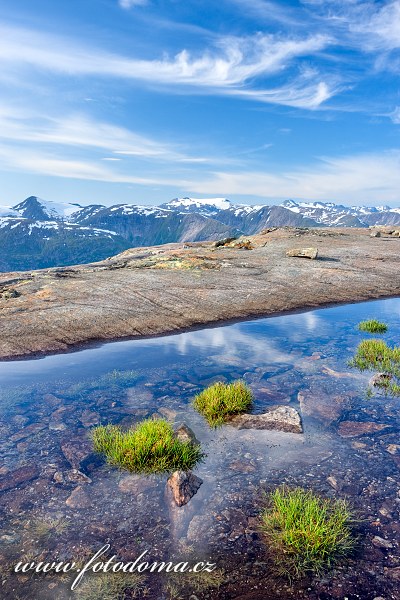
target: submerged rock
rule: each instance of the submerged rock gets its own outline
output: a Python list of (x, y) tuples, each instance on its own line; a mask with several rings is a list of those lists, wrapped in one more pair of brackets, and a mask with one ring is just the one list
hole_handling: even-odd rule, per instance
[(388, 425), (372, 422), (343, 421), (339, 424), (338, 432), (341, 437), (354, 437), (361, 436), (366, 434), (375, 433), (379, 432), (389, 427)]
[(327, 425), (329, 425), (340, 418), (348, 402), (348, 397), (341, 395), (337, 395), (333, 396), (324, 392), (321, 390), (316, 391), (312, 390), (303, 390), (298, 392), (298, 400), (300, 404), (302, 415), (311, 417)]
[(184, 423), (182, 423), (175, 431), (175, 435), (178, 440), (182, 442), (189, 442), (193, 444), (194, 445), (199, 445), (200, 443), (197, 439), (192, 429), (189, 427)]
[(203, 480), (195, 475), (191, 472), (175, 471), (167, 481), (167, 485), (172, 492), (173, 498), (177, 506), (182, 506), (188, 503), (192, 497), (196, 494), (203, 482)]
[(94, 452), (90, 440), (85, 437), (75, 437), (77, 438), (65, 439), (61, 442), (61, 450), (68, 462), (71, 464), (72, 468), (82, 472), (93, 470), (98, 465), (102, 462), (101, 457)]
[(230, 424), (240, 429), (276, 430), (295, 433), (303, 433), (301, 418), (297, 410), (292, 407), (286, 406), (277, 406), (269, 408), (264, 414), (245, 414), (237, 415), (229, 420)]
[(370, 378), (369, 382), (369, 386), (379, 387), (383, 387), (387, 386), (392, 378), (393, 378), (391, 374), (389, 373), (380, 372), (375, 374)]
[(314, 260), (318, 257), (318, 249), (313, 247), (309, 247), (305, 248), (297, 248), (291, 249), (286, 252), (286, 256), (291, 257), (299, 257), (306, 258)]
[(82, 486), (78, 486), (78, 487), (74, 489), (66, 501), (67, 506), (71, 508), (75, 508), (79, 509), (91, 507), (92, 503), (89, 496), (86, 492)]
[(390, 541), (383, 538), (379, 536), (375, 536), (372, 540), (372, 544), (376, 547), (384, 549), (389, 549), (393, 548), (393, 544)]
[(0, 492), (3, 492), (7, 490), (12, 489), (20, 485), (28, 482), (39, 477), (39, 470), (36, 466), (32, 465), (27, 465), (19, 468), (13, 471), (8, 472), (6, 475), (1, 478), (0, 483)]

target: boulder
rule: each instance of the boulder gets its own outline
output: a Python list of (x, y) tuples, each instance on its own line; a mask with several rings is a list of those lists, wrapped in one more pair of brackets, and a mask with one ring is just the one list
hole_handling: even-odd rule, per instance
[(306, 258), (314, 260), (318, 257), (318, 252), (317, 248), (309, 247), (305, 248), (297, 248), (291, 249), (286, 252), (286, 256), (291, 257), (297, 257)]
[(381, 232), (379, 231), (372, 231), (370, 235), (370, 237), (379, 238), (381, 237)]
[(196, 494), (203, 482), (204, 481), (191, 472), (175, 471), (167, 481), (167, 487), (171, 490), (173, 498), (177, 506), (182, 506), (188, 503), (192, 497)]
[(226, 245), (237, 239), (236, 237), (228, 237), (216, 241), (211, 245), (214, 247), (221, 247)]
[(299, 433), (303, 433), (301, 418), (297, 410), (292, 407), (286, 406), (277, 406), (269, 408), (264, 414), (242, 414), (232, 417), (228, 423), (240, 429), (278, 430), (284, 432)]

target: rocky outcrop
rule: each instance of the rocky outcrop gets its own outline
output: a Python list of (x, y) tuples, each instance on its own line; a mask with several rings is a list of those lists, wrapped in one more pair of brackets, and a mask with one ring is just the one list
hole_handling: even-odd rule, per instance
[(233, 425), (239, 429), (280, 430), (279, 431), (295, 433), (303, 433), (301, 418), (297, 410), (292, 407), (285, 406), (272, 407), (262, 414), (245, 414), (237, 415), (229, 420), (229, 424)]
[[(11, 286), (21, 294), (18, 298), (0, 299), (0, 359), (20, 357), (38, 353), (63, 352), (85, 342), (164, 334), (206, 324), (258, 316), (334, 303), (352, 302), (400, 294), (400, 280), (398, 273), (400, 246), (396, 241), (384, 245), (371, 242), (368, 229), (349, 230), (319, 229), (312, 230), (279, 229), (251, 237), (252, 251), (224, 247), (214, 248), (211, 243), (192, 244), (187, 248), (179, 244), (130, 250), (100, 263), (76, 266), (72, 269), (58, 269), (0, 275), (0, 291)], [(322, 258), (318, 260), (291, 260), (284, 253), (299, 244), (299, 236), (303, 247), (318, 247)]]

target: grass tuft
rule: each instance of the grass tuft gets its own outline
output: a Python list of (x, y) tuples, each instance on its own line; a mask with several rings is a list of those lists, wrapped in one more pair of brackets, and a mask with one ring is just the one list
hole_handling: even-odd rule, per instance
[(135, 573), (111, 573), (101, 574), (99, 573), (95, 576), (91, 577), (82, 583), (77, 589), (77, 596), (79, 600), (122, 600), (127, 597), (132, 598), (143, 597), (144, 587), (143, 583), (144, 579), (143, 576)]
[(195, 445), (190, 442), (182, 442), (175, 437), (172, 426), (165, 420), (156, 420), (148, 419), (126, 431), (115, 425), (97, 426), (92, 431), (92, 437), (95, 451), (104, 454), (109, 463), (137, 473), (161, 473), (182, 470), (186, 471), (192, 469), (204, 456), (199, 445)]
[(386, 333), (388, 329), (388, 327), (386, 324), (379, 321), (375, 319), (371, 319), (369, 320), (363, 321), (359, 323), (358, 328), (361, 331), (363, 331), (371, 333)]
[(380, 372), (382, 375), (373, 386), (380, 388), (389, 394), (396, 396), (400, 395), (400, 347), (390, 348), (384, 341), (375, 339), (363, 340), (359, 345), (353, 358), (349, 363), (349, 366), (356, 368), (362, 372), (367, 370)]
[(251, 406), (253, 399), (253, 394), (249, 387), (241, 379), (228, 384), (218, 382), (210, 386), (204, 390), (194, 398), (193, 405), (196, 410), (205, 417), (210, 426), (215, 427), (220, 426), (227, 421), (229, 417), (246, 411)]
[(276, 489), (269, 497), (269, 505), (262, 514), (262, 529), (266, 536), (275, 560), (278, 573), (292, 579), (300, 578), (309, 573), (320, 574), (326, 569), (330, 567), (340, 558), (346, 555), (354, 547), (354, 542), (349, 525), (352, 516), (345, 501), (320, 498), (312, 492), (300, 488), (290, 489), (284, 486)]

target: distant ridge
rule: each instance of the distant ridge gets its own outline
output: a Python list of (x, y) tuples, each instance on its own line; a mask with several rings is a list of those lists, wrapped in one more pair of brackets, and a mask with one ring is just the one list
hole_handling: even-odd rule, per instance
[(274, 226), (313, 227), (368, 227), (374, 225), (400, 226), (400, 208), (391, 208), (387, 206), (367, 207), (350, 207), (330, 202), (300, 202), (288, 200), (278, 205), (259, 205), (233, 204), (226, 198), (220, 197), (203, 199), (186, 197), (174, 199), (159, 206), (120, 204), (109, 206), (98, 204), (83, 206), (76, 202), (60, 203), (44, 200), (36, 196), (31, 196), (14, 206), (0, 206), (0, 243), (3, 250), (0, 260), (0, 271), (23, 270), (90, 262), (103, 259), (130, 247), (148, 246), (173, 242), (212, 240), (230, 236), (255, 234), (265, 228)]

